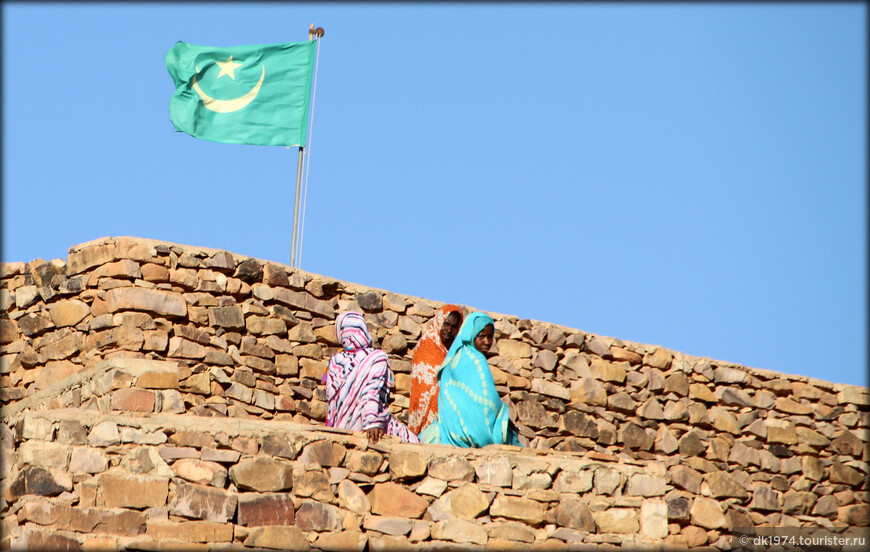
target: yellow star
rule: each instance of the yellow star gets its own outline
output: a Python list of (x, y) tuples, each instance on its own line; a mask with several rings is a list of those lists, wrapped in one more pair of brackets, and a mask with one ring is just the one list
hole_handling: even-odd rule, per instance
[(220, 72), (216, 78), (219, 78), (225, 75), (229, 75), (231, 79), (235, 79), (234, 73), (235, 69), (244, 64), (234, 61), (231, 54), (226, 62), (216, 61), (215, 63), (221, 68)]

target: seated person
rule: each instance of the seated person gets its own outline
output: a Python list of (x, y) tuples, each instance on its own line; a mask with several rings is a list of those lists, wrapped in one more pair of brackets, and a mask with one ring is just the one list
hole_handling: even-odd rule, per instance
[(386, 353), (372, 347), (373, 342), (362, 313), (346, 312), (336, 318), (336, 335), (343, 349), (330, 358), (326, 371), (327, 426), (365, 432), (372, 442), (377, 442), (383, 434), (395, 436), (406, 442), (419, 443), (420, 439), (404, 425), (391, 415), (388, 408), (389, 390), (394, 381)]
[(438, 400), (439, 418), (420, 434), (422, 442), (450, 444), (462, 447), (482, 447), (489, 444), (501, 444), (520, 445), (516, 430), (510, 422), (508, 408), (501, 400), (495, 388), (493, 377), (484, 354), (491, 348), (494, 337), (494, 322), (486, 313), (474, 312), (465, 320), (439, 371), (438, 378), (440, 389)]
[(413, 353), (411, 379), (410, 405), (408, 416), (408, 428), (417, 435), (438, 417), (438, 398), (439, 388), (437, 378), (437, 373), (459, 330), (462, 320), (462, 311), (457, 305), (443, 305), (427, 324)]

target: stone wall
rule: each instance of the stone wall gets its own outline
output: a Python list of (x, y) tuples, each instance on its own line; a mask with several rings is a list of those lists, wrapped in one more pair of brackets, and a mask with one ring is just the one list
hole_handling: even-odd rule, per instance
[(867, 527), (870, 508), (868, 489), (868, 389), (740, 366), (493, 312), (497, 340), (489, 359), (499, 389), (527, 447), (493, 446), (478, 450), (400, 443), (388, 437), (374, 445), (360, 435), (324, 427), (325, 397), (320, 380), (328, 357), (336, 350), (333, 319), (347, 308), (364, 312), (379, 344), (390, 356), (396, 382), (391, 409), (402, 419), (409, 402), (411, 354), (422, 328), (441, 304), (339, 281), (228, 252), (134, 238), (106, 238), (71, 248), (68, 259), (4, 264), (0, 276), (0, 380), (3, 403), (2, 547), (100, 549), (267, 549), (376, 550), (402, 548), (582, 549), (595, 545), (730, 548), (730, 530), (737, 527)]

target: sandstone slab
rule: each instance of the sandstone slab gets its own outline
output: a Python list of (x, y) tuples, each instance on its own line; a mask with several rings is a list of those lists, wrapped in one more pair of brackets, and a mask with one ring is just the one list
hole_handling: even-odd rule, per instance
[(729, 474), (723, 471), (717, 471), (706, 474), (704, 478), (709, 490), (711, 498), (746, 498), (750, 495), (743, 486)]
[(571, 399), (570, 392), (568, 388), (556, 382), (549, 381), (541, 378), (533, 378), (531, 384), (531, 390), (532, 392), (568, 401)]
[(8, 496), (14, 500), (22, 496), (29, 494), (41, 496), (56, 496), (62, 493), (73, 489), (72, 479), (64, 472), (33, 466), (26, 466), (15, 475), (8, 490)]
[(118, 471), (103, 473), (100, 478), (103, 500), (108, 508), (139, 508), (160, 507), (166, 504), (168, 493), (169, 480), (164, 477), (139, 476)]
[(189, 459), (180, 459), (171, 466), (176, 476), (187, 481), (203, 485), (208, 485), (223, 489), (227, 476), (227, 469), (217, 463), (191, 458)]
[(405, 449), (394, 451), (390, 456), (390, 474), (396, 479), (414, 479), (426, 475), (426, 468), (430, 465), (425, 456), (413, 451)]
[(448, 481), (456, 480), (471, 481), (474, 475), (473, 469), (466, 459), (454, 456), (445, 458), (435, 459), (430, 464), (428, 472), (429, 476)]
[(310, 543), (300, 528), (293, 526), (276, 526), (257, 527), (250, 531), (244, 541), (244, 546), (249, 547), (263, 549), (286, 550), (305, 552), (311, 549)]
[(481, 484), (490, 485), (501, 487), (510, 487), (512, 482), (513, 473), (510, 463), (505, 456), (500, 456), (496, 458), (490, 459), (475, 466), (474, 469), (478, 480)]
[(233, 527), (230, 525), (206, 521), (199, 521), (177, 522), (161, 521), (147, 523), (145, 534), (159, 541), (167, 541), (179, 543), (210, 543), (231, 542), (233, 538)]
[(626, 492), (628, 495), (649, 497), (652, 496), (660, 496), (665, 494), (667, 483), (665, 478), (652, 475), (640, 474), (634, 474), (628, 480)]
[(70, 456), (69, 469), (71, 473), (89, 473), (93, 474), (105, 472), (108, 467), (108, 460), (102, 450), (91, 449), (87, 447), (75, 447)]
[(444, 495), (438, 499), (439, 508), (461, 518), (475, 518), (488, 509), (490, 502), (477, 485), (472, 483), (467, 483)]
[(488, 537), (486, 530), (479, 525), (459, 518), (442, 520), (435, 524), (430, 531), (434, 539), (460, 543), (470, 543), (482, 546), (487, 543)]
[(363, 516), (371, 511), (371, 504), (368, 498), (359, 486), (349, 480), (346, 479), (338, 483), (337, 489), (340, 506), (350, 511), (359, 516)]
[(727, 527), (727, 521), (725, 516), (719, 503), (711, 499), (703, 497), (696, 497), (689, 511), (692, 523), (706, 529), (718, 529)]
[(560, 500), (554, 511), (556, 524), (560, 526), (587, 532), (594, 532), (596, 525), (595, 520), (590, 509), (584, 500), (572, 497)]
[(142, 389), (130, 388), (113, 391), (111, 395), (111, 406), (113, 410), (139, 412), (153, 412), (155, 408), (156, 400), (154, 392)]
[(410, 491), (397, 483), (388, 482), (375, 485), (368, 496), (371, 506), (371, 513), (389, 517), (405, 517), (413, 519), (419, 519), (428, 507), (429, 503), (426, 499)]
[[(489, 524), (485, 526), (491, 543), (495, 540), (506, 541), (516, 543), (533, 543), (535, 540), (535, 532), (530, 528), (524, 524), (517, 522), (502, 522)], [(495, 550), (501, 547), (494, 546)]]
[(333, 497), (328, 474), (323, 469), (316, 469), (314, 470), (307, 470), (295, 477), (293, 486), (296, 497), (311, 497), (318, 500), (330, 501)]
[(260, 456), (250, 460), (243, 460), (229, 469), (230, 478), (240, 489), (264, 492), (272, 492), (289, 490), (293, 485), (293, 470), (292, 465), (286, 461), (264, 456)]
[(110, 262), (114, 261), (114, 245), (93, 245), (76, 251), (69, 254), (66, 265), (66, 274), (71, 276), (84, 271), (90, 268)]
[(332, 532), (341, 530), (344, 516), (338, 508), (330, 504), (315, 502), (305, 502), (297, 509), (296, 516), (295, 525), (304, 531), (327, 531)]
[(579, 437), (587, 437), (593, 440), (598, 439), (599, 433), (597, 425), (592, 417), (575, 410), (570, 410), (560, 417), (559, 424), (559, 428), (572, 434)]
[(135, 310), (155, 313), (159, 315), (183, 317), (187, 314), (187, 305), (182, 295), (176, 292), (136, 287), (113, 288), (106, 292), (106, 309), (111, 313), (123, 310)]
[(368, 536), (360, 531), (343, 531), (338, 533), (324, 533), (320, 534), (314, 544), (317, 549), (329, 552), (363, 552), (366, 548), (368, 541)]
[(553, 490), (562, 493), (566, 493), (577, 494), (584, 493), (592, 489), (593, 483), (593, 473), (590, 469), (577, 472), (562, 471), (558, 474), (552, 486)]
[(527, 343), (510, 339), (502, 339), (497, 341), (497, 349), (500, 358), (509, 359), (524, 359), (531, 358), (532, 354), (531, 346)]
[(61, 443), (37, 440), (28, 440), (21, 444), (18, 450), (18, 455), (22, 463), (30, 465), (53, 469), (66, 470), (70, 462), (70, 454), (69, 447)]
[(65, 327), (74, 326), (80, 322), (91, 313), (90, 308), (87, 304), (80, 300), (76, 299), (71, 299), (55, 303), (49, 310), (49, 314), (53, 323), (57, 327)]
[[(347, 451), (342, 445), (325, 440), (319, 440), (304, 446), (299, 458), (302, 463), (309, 464), (315, 464), (324, 467), (330, 467), (341, 466)], [(378, 468), (380, 465), (380, 461), (378, 461)]]
[(642, 503), (640, 510), (640, 532), (651, 539), (663, 539), (669, 534), (668, 525), (668, 508), (664, 501), (658, 500), (647, 500)]
[(593, 512), (593, 516), (598, 527), (598, 531), (602, 533), (636, 533), (639, 529), (639, 520), (637, 511), (629, 508), (609, 508), (601, 511)]
[(669, 468), (668, 472), (673, 484), (688, 491), (693, 494), (700, 494), (703, 477), (700, 473), (686, 466), (680, 465), (676, 465)]
[(363, 524), (364, 529), (370, 530), (389, 535), (395, 536), (408, 535), (412, 529), (412, 525), (405, 518), (399, 517), (387, 517), (370, 515), (365, 517)]
[(533, 524), (541, 523), (546, 513), (546, 507), (538, 502), (527, 498), (511, 496), (506, 496), (500, 495), (495, 498), (490, 507), (490, 515), (494, 517), (503, 517), (509, 519), (524, 521)]
[(182, 484), (177, 486), (168, 505), (169, 514), (188, 518), (199, 519), (221, 523), (225, 523), (234, 517), (238, 500), (237, 494), (222, 489), (194, 484)]
[(238, 524), (249, 527), (278, 525), (283, 526), (293, 525), (295, 521), (295, 506), (291, 496), (284, 493), (267, 494), (253, 493), (239, 493), (238, 498)]

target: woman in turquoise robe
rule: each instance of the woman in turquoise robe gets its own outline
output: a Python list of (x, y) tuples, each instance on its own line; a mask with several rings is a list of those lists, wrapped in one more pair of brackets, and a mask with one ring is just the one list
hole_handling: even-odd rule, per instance
[(481, 447), (491, 444), (501, 444), (520, 445), (515, 428), (510, 424), (508, 408), (501, 400), (496, 390), (492, 374), (484, 354), (491, 347), (494, 336), (494, 326), (492, 318), (485, 313), (474, 312), (464, 321), (438, 372), (439, 389), (438, 402), (439, 419), (421, 432), (420, 437), (424, 442), (449, 444), (461, 447)]

